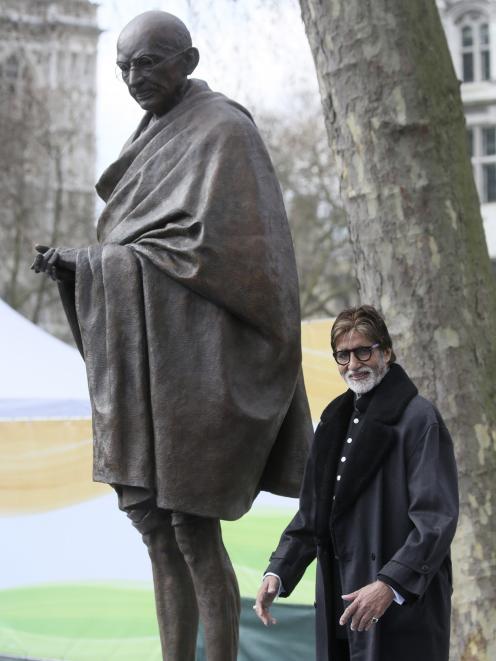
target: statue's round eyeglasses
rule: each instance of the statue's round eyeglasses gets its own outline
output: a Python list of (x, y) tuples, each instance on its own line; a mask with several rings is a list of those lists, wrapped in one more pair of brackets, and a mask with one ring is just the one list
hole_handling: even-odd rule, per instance
[(348, 364), (351, 358), (351, 354), (354, 354), (356, 359), (361, 362), (367, 362), (371, 357), (374, 349), (379, 347), (380, 345), (378, 342), (370, 346), (361, 346), (354, 349), (337, 351), (332, 353), (335, 360), (338, 364), (343, 366)]
[(184, 51), (177, 52), (166, 58), (160, 58), (150, 55), (143, 55), (137, 58), (127, 61), (118, 61), (116, 64), (116, 76), (126, 83), (132, 70), (140, 74), (145, 76), (149, 75), (156, 66), (166, 64), (185, 52), (189, 49), (182, 50)]

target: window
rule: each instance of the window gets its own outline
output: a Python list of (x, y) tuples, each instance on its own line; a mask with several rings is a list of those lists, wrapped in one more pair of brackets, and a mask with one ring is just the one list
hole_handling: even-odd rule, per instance
[(489, 25), (486, 23), (480, 23), (479, 28), (480, 56), (481, 60), (481, 79), (485, 81), (490, 80), (491, 76), (490, 65), (490, 50), (489, 29)]
[(468, 128), (466, 133), (467, 137), (467, 148), (470, 158), (473, 158), (474, 154), (474, 129), (470, 128)]
[(11, 94), (15, 94), (19, 80), (20, 64), (18, 58), (14, 55), (10, 55), (2, 64), (0, 71), (0, 87), (4, 91), (6, 91)]
[(17, 57), (12, 54), (7, 60), (5, 64), (4, 73), (5, 76), (8, 80), (13, 81), (17, 80), (19, 73), (19, 63)]
[(496, 202), (496, 126), (481, 126), (477, 127), (472, 127), (467, 130), (467, 144), (473, 167), (474, 177), (479, 193), (480, 198), (482, 203), (487, 203)]
[(460, 29), (462, 74), (464, 82), (487, 81), (491, 79), (490, 44), (490, 40), (489, 25), (486, 18), (480, 13), (476, 12), (470, 12), (464, 15), (459, 22)]
[(470, 82), (474, 80), (474, 64), (473, 41), (473, 31), (471, 26), (464, 26), (462, 30), (462, 52), (463, 74), (463, 82)]

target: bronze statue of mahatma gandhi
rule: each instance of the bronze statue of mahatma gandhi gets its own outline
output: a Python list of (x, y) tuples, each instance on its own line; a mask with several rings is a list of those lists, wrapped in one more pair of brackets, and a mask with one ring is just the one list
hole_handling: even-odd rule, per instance
[(179, 19), (162, 11), (150, 11), (136, 17), (123, 29), (117, 44), (117, 64), (131, 96), (147, 112), (115, 162), (106, 169), (95, 188), (106, 205), (97, 223), (97, 243), (81, 249), (38, 246), (33, 268), (56, 279), (71, 328), (86, 365), (92, 408), (94, 439), (94, 479), (114, 486), (120, 504), (142, 536), (151, 558), (163, 658), (175, 661), (194, 661), (199, 617), (204, 625), (208, 661), (231, 661), (237, 657), (240, 598), (236, 578), (222, 541), (220, 519), (234, 520), (246, 513), (260, 490), (296, 497), (312, 429), (301, 373), (300, 323), (297, 278), (292, 244), (279, 186), (269, 157), (249, 112), (240, 105), (209, 89), (204, 81), (189, 78), (200, 58), (186, 27)]

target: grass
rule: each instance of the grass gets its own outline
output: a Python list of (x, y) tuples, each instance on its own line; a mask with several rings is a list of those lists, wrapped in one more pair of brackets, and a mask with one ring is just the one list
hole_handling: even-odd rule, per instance
[(0, 651), (5, 654), (69, 661), (159, 661), (161, 657), (154, 611), (153, 593), (151, 587), (136, 587), (107, 584), (61, 584), (0, 591)]
[[(270, 555), (277, 545), (282, 532), (293, 516), (294, 512), (281, 509), (269, 509), (262, 508), (253, 510), (239, 521), (222, 523), (224, 541), (236, 570), (242, 596), (254, 597), (259, 587), (262, 575), (269, 562)], [(292, 595), (283, 603), (306, 604), (313, 604), (314, 600), (315, 580), (315, 564), (309, 568)]]

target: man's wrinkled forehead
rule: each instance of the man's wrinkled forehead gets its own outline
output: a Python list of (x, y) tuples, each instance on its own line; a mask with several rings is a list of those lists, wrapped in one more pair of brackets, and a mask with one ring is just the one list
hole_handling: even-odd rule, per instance
[(346, 331), (339, 336), (336, 341), (336, 346), (337, 350), (347, 350), (356, 348), (360, 346), (367, 346), (373, 344), (373, 341), (366, 335), (361, 333), (355, 329), (351, 329)]

